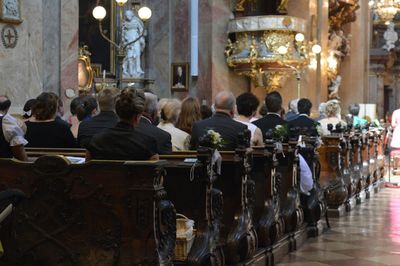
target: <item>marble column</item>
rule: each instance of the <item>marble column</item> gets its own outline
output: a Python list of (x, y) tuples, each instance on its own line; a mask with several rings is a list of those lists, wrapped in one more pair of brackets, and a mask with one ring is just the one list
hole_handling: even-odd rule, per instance
[[(313, 104), (312, 112), (316, 114), (320, 103), (326, 101), (327, 97), (327, 75), (325, 70), (324, 72), (324, 59), (327, 55), (329, 23), (328, 18), (328, 0), (303, 0), (299, 1), (289, 1), (288, 10), (288, 15), (305, 19), (309, 22), (307, 31), (305, 35), (308, 40), (316, 42), (320, 44), (322, 48), (321, 56), (316, 56), (321, 58), (320, 63), (315, 70), (307, 66), (303, 69), (300, 82), (301, 86), (301, 91), (300, 98), (309, 98)], [(281, 91), (284, 101), (284, 106), (287, 111), (288, 101), (298, 98), (297, 87), (297, 81), (294, 74), (290, 72), (286, 81)]]
[[(341, 98), (342, 106), (342, 110), (346, 110), (350, 103), (368, 103), (369, 77), (368, 79), (369, 71), (369, 39), (370, 19), (368, 5), (368, 1), (359, 1), (360, 7), (356, 13), (358, 19), (354, 22), (346, 25), (344, 29), (345, 34), (351, 34), (351, 50), (350, 55), (345, 58), (341, 66), (340, 73), (342, 77), (342, 84), (340, 88), (339, 94)], [(370, 103), (376, 103), (374, 101)]]
[(42, 58), (43, 64), (43, 91), (53, 92), (59, 95), (60, 91), (60, 82), (61, 78), (60, 73), (60, 45), (61, 13), (61, 0), (43, 0), (42, 3), (43, 4), (42, 9), (42, 26), (44, 30), (43, 47), (43, 54)]
[(79, 46), (78, 42), (79, 30), (79, 0), (61, 0), (61, 6), (60, 41), (60, 58), (59, 69), (61, 77), (60, 84), (60, 95), (64, 102), (64, 108), (66, 113), (69, 112), (69, 104), (71, 100), (66, 98), (65, 91), (68, 89), (73, 89), (77, 95), (78, 93), (78, 54)]

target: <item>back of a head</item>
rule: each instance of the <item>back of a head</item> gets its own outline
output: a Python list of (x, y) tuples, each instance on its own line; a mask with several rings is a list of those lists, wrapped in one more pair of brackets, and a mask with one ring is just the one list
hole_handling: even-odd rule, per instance
[(236, 100), (234, 96), (230, 91), (225, 90), (218, 93), (215, 98), (214, 105), (214, 106), (216, 110), (225, 111), (233, 111), (236, 103)]
[(193, 124), (201, 119), (202, 119), (200, 111), (200, 106), (198, 101), (196, 98), (189, 96), (183, 100), (181, 106), (181, 110), (178, 121), (176, 126), (180, 129), (185, 131), (186, 132), (190, 133), (192, 129)]
[(6, 113), (9, 109), (11, 105), (11, 102), (8, 97), (4, 95), (0, 95), (0, 112)]
[(312, 107), (312, 104), (310, 100), (306, 98), (301, 98), (298, 102), (298, 110), (299, 114), (305, 114), (309, 115)]
[(295, 100), (291, 100), (289, 103), (289, 108), (292, 112), (297, 113), (298, 113), (298, 109), (297, 106), (299, 99), (293, 99)]
[(157, 95), (154, 94), (149, 92), (145, 92), (144, 94), (145, 98), (144, 112), (150, 115), (155, 115), (157, 112), (157, 106), (158, 100)]
[(266, 108), (268, 112), (272, 112), (277, 113), (282, 109), (282, 98), (279, 92), (275, 91), (272, 91), (266, 95), (265, 102)]
[(348, 109), (349, 109), (349, 113), (354, 116), (358, 116), (359, 114), (360, 109), (360, 105), (357, 103), (353, 104), (351, 104)]
[(320, 114), (320, 115), (324, 115), (325, 114), (326, 104), (328, 103), (324, 102), (321, 102), (319, 105), (318, 110)]
[(121, 120), (126, 120), (131, 121), (134, 117), (143, 113), (145, 106), (145, 95), (143, 91), (138, 89), (123, 89), (119, 95), (116, 100), (115, 106), (116, 112), (118, 116)]
[(30, 99), (24, 104), (23, 111), (23, 118), (26, 119), (30, 118), (32, 115), (32, 109), (36, 102), (36, 99)]
[(72, 115), (76, 115), (77, 114), (76, 111), (77, 107), (81, 104), (81, 101), (83, 97), (77, 97), (73, 99), (70, 104), (70, 111)]
[(204, 104), (200, 106), (201, 119), (203, 119), (203, 120), (208, 118), (211, 117), (213, 113), (212, 110), (210, 106), (206, 104)]
[(100, 111), (105, 112), (110, 111), (114, 111), (115, 109), (115, 100), (117, 96), (119, 91), (115, 88), (106, 88), (102, 90), (101, 90), (98, 95), (97, 98), (100, 110)]
[(77, 117), (79, 121), (83, 121), (87, 117), (92, 115), (93, 111), (97, 109), (97, 102), (95, 98), (91, 96), (85, 96), (81, 98), (80, 104), (76, 107), (76, 111)]
[(326, 104), (325, 109), (325, 113), (327, 117), (337, 117), (340, 113), (341, 111), (339, 103), (335, 101), (328, 101)]
[(170, 123), (174, 124), (177, 122), (181, 107), (181, 103), (179, 100), (175, 99), (169, 99), (169, 100), (165, 102), (162, 108), (161, 113), (161, 119), (162, 119), (164, 123)]
[(236, 100), (237, 110), (239, 115), (242, 115), (246, 117), (251, 117), (257, 110), (259, 103), (259, 101), (255, 95), (249, 92), (245, 92), (237, 97)]
[(55, 116), (57, 111), (58, 103), (58, 97), (57, 95), (53, 93), (43, 92), (36, 98), (36, 102), (34, 105), (32, 109), (32, 113), (36, 120), (44, 120), (53, 119)]

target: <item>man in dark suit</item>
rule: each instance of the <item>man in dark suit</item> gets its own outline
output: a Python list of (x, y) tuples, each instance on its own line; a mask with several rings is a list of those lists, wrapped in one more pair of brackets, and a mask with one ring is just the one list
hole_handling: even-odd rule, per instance
[(272, 134), (273, 129), (278, 125), (285, 125), (288, 123), (281, 118), (280, 112), (282, 108), (282, 98), (279, 92), (275, 91), (271, 91), (273, 92), (268, 93), (265, 99), (265, 102), (267, 111), (267, 115), (253, 122), (257, 127), (261, 129), (263, 136), (264, 140), (267, 136)]
[(316, 127), (318, 123), (309, 117), (312, 106), (312, 104), (310, 100), (305, 98), (303, 98), (299, 100), (298, 105), (298, 110), (299, 114), (298, 118), (295, 119), (289, 122), (289, 131), (294, 132), (296, 132), (300, 134), (304, 134), (314, 136), (318, 136), (318, 133)]
[(112, 89), (106, 88), (101, 91), (98, 96), (98, 100), (100, 111), (100, 113), (88, 120), (84, 120), (79, 124), (77, 140), (79, 145), (85, 149), (89, 143), (94, 135), (104, 130), (109, 128), (113, 128), (119, 121), (118, 117), (115, 112), (115, 98), (117, 94), (117, 89)]
[(150, 136), (156, 139), (157, 143), (157, 154), (171, 154), (172, 150), (171, 135), (167, 132), (157, 127), (155, 124), (157, 120), (157, 96), (154, 94), (146, 91), (145, 96), (145, 105), (143, 114), (136, 129), (139, 133)]
[(247, 129), (247, 126), (237, 121), (233, 120), (233, 118), (235, 111), (236, 100), (234, 96), (231, 92), (227, 91), (222, 91), (216, 95), (214, 105), (216, 112), (212, 117), (196, 122), (193, 126), (192, 130), (191, 145), (191, 149), (197, 149), (199, 145), (200, 138), (204, 136), (207, 132), (207, 131), (211, 129), (220, 134), (223, 141), (222, 145), (221, 150), (233, 150), (237, 148), (238, 142), (238, 134), (242, 132)]

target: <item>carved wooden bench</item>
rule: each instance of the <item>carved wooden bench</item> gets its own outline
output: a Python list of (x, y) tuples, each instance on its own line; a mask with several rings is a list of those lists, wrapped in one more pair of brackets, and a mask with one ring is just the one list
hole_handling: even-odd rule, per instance
[(164, 172), (165, 161), (152, 162), (116, 161), (92, 161), (86, 164), (72, 165), (63, 156), (42, 156), (34, 162), (19, 162), (8, 159), (0, 159), (0, 181), (2, 189), (11, 188), (19, 189), (27, 195), (27, 199), (17, 206), (10, 227), (2, 225), (1, 239), (5, 248), (5, 256), (0, 259), (1, 265), (163, 265), (172, 265), (172, 254), (174, 249), (176, 233), (175, 210), (164, 189), (165, 170)]

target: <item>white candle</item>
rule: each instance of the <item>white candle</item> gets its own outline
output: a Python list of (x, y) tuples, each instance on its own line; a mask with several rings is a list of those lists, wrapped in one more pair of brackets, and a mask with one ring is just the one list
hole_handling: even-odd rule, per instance
[(106, 75), (106, 71), (104, 69), (103, 71), (103, 83), (105, 81)]

